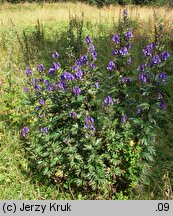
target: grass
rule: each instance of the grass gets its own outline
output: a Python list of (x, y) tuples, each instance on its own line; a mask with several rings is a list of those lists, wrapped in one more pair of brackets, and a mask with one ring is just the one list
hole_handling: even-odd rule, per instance
[[(22, 149), (22, 145), (20, 139), (20, 123), (19, 114), (22, 110), (21, 99), (23, 96), (22, 89), (24, 78), (24, 70), (28, 65), (33, 66), (39, 62), (47, 65), (51, 65), (50, 53), (54, 50), (58, 50), (62, 55), (60, 61), (65, 65), (64, 59), (70, 62), (67, 52), (71, 49), (70, 44), (72, 43), (74, 47), (78, 48), (77, 34), (77, 30), (82, 24), (80, 20), (69, 29), (69, 15), (73, 17), (77, 16), (81, 18), (84, 12), (84, 21), (82, 29), (82, 38), (88, 34), (90, 34), (94, 40), (100, 59), (98, 63), (104, 66), (107, 64), (111, 50), (111, 35), (116, 31), (116, 24), (123, 7), (115, 6), (105, 7), (101, 9), (80, 3), (75, 4), (69, 3), (49, 3), (35, 4), (24, 3), (26, 4), (4, 4), (0, 5), (0, 56), (0, 107), (0, 188), (0, 199), (79, 199), (71, 194), (67, 194), (57, 185), (47, 182), (41, 183), (33, 174), (28, 167), (27, 159)], [(172, 131), (173, 123), (170, 116), (172, 116), (172, 102), (173, 96), (170, 92), (167, 116), (167, 128), (163, 127), (157, 142), (157, 157), (154, 163), (150, 167), (150, 177), (147, 186), (138, 189), (130, 199), (172, 199), (172, 195), (173, 176), (171, 172), (173, 169), (173, 138)], [(163, 19), (165, 36), (167, 39), (167, 47), (171, 50), (171, 35), (173, 31), (171, 24), (173, 17), (173, 9), (167, 8), (155, 8), (147, 7), (127, 6), (132, 25), (134, 30), (136, 46), (133, 50), (137, 67), (140, 57), (141, 48), (149, 41), (153, 40), (153, 25), (157, 18), (157, 14), (159, 14), (159, 19)], [(171, 83), (168, 92), (173, 91)], [(74, 42), (72, 38), (72, 34), (74, 37)], [(75, 49), (71, 51), (75, 52)]]
[[(31, 3), (17, 4), (13, 5), (7, 3), (0, 5), (0, 20), (3, 25), (8, 25), (9, 19), (12, 19), (15, 24), (19, 26), (28, 25), (35, 25), (38, 18), (42, 24), (46, 24), (45, 23), (49, 22), (49, 24), (55, 22), (61, 22), (69, 20), (69, 14), (73, 15), (73, 16), (77, 15), (79, 16), (84, 13), (85, 21), (89, 21), (93, 23), (109, 23), (114, 20), (118, 20), (121, 13), (123, 7), (119, 6), (111, 6), (100, 9), (94, 6), (87, 5), (82, 3), (75, 3), (77, 4), (71, 3), (42, 3), (38, 4), (34, 3), (30, 4)], [(171, 8), (161, 7), (159, 8), (134, 6), (132, 5), (127, 7), (130, 19), (136, 19), (141, 20), (147, 22), (154, 22), (156, 15), (161, 19), (165, 19), (167, 21), (173, 21), (173, 11)], [(20, 21), (22, 16), (22, 22)]]

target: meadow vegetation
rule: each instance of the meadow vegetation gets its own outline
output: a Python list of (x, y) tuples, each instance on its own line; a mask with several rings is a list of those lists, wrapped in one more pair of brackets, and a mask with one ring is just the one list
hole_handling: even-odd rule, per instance
[[(65, 188), (57, 182), (61, 180), (65, 181), (66, 176), (62, 176), (61, 170), (57, 170), (54, 166), (56, 177), (49, 179), (52, 171), (41, 166), (46, 177), (34, 171), (39, 160), (41, 152), (39, 145), (43, 142), (59, 142), (53, 136), (59, 136), (53, 133), (51, 138), (40, 141), (44, 137), (36, 135), (34, 128), (40, 127), (32, 110), (33, 102), (41, 99), (32, 93), (29, 101), (23, 89), (28, 81), (25, 72), (26, 68), (36, 71), (37, 64), (44, 64), (44, 68), (50, 68), (52, 64), (52, 52), (57, 51), (60, 55), (57, 64), (61, 62), (61, 68), (68, 70), (86, 51), (86, 45), (84, 41), (87, 35), (91, 36), (95, 48), (98, 54), (96, 71), (98, 79), (106, 80), (109, 73), (108, 64), (112, 57), (112, 38), (115, 33), (123, 35), (120, 18), (124, 8), (120, 6), (112, 6), (100, 8), (80, 3), (44, 3), (40, 4), (32, 3), (17, 4), (13, 5), (5, 3), (0, 6), (0, 51), (1, 55), (0, 62), (0, 143), (0, 199), (85, 199), (89, 198), (100, 199), (108, 198), (129, 199), (173, 199), (172, 187), (173, 183), (173, 137), (172, 133), (173, 125), (172, 103), (173, 99), (172, 63), (173, 35), (172, 19), (173, 15), (173, 9), (164, 7), (160, 8), (150, 7), (143, 7), (131, 5), (126, 7), (129, 19), (126, 31), (133, 31), (133, 37), (130, 55), (133, 63), (130, 70), (129, 76), (135, 77), (134, 72), (143, 61), (142, 49), (153, 42), (160, 42), (159, 50), (154, 51), (160, 53), (167, 50), (171, 56), (166, 64), (157, 69), (154, 73), (162, 72), (162, 67), (166, 70), (168, 76), (166, 84), (162, 88), (167, 107), (163, 114), (156, 110), (157, 115), (152, 114), (152, 122), (158, 121), (155, 137), (149, 145), (155, 148), (155, 156), (148, 154), (148, 161), (145, 165), (144, 173), (142, 173), (136, 183), (136, 172), (140, 171), (141, 167), (131, 169), (130, 174), (125, 180), (135, 184), (128, 192), (122, 193), (120, 189), (117, 196), (113, 196), (113, 187), (104, 194), (97, 192), (92, 196), (75, 191), (67, 184)], [(72, 100), (70, 108), (64, 106), (66, 100), (63, 91), (61, 97), (61, 108), (70, 111), (76, 111), (76, 106), (80, 107), (80, 116), (82, 116), (85, 110), (80, 100), (75, 101), (78, 94), (74, 89), (73, 94), (69, 93), (68, 100)], [(103, 116), (96, 112), (100, 102), (95, 101), (95, 96), (106, 96), (103, 90), (98, 93), (94, 92), (89, 101), (88, 94), (84, 100), (86, 104), (91, 102), (92, 115), (100, 119), (109, 129), (108, 119), (103, 120)], [(134, 143), (140, 142), (139, 137), (135, 137), (135, 132), (142, 135), (141, 131), (126, 128), (122, 139), (133, 147)], [(31, 125), (33, 131), (31, 145), (28, 145), (29, 141), (21, 137), (21, 129), (27, 124)], [(105, 135), (100, 128), (94, 144), (99, 146), (99, 142), (111, 132), (105, 129)], [(53, 121), (54, 127), (62, 128), (62, 133), (65, 133), (63, 125), (49, 115), (45, 122)], [(72, 129), (69, 125), (66, 130), (71, 131), (77, 140), (81, 139), (74, 133), (84, 134), (85, 132), (76, 128), (74, 123)], [(128, 146), (124, 152), (131, 157), (133, 163), (139, 159)], [(111, 115), (112, 109), (109, 105), (102, 113), (106, 112), (111, 120), (116, 125), (116, 119)], [(93, 82), (97, 82), (87, 77), (84, 83), (86, 89)], [(54, 97), (55, 92), (51, 93), (44, 92), (44, 100)], [(125, 86), (118, 94), (126, 94), (128, 90)], [(124, 67), (124, 57), (119, 59), (123, 72)], [(38, 154), (31, 163), (30, 157), (34, 155), (36, 150)], [(115, 98), (116, 93), (115, 89), (108, 89)], [(90, 117), (88, 125), (94, 127), (93, 121)], [(51, 110), (56, 108), (49, 104), (46, 109)], [(63, 147), (57, 151), (64, 151), (64, 154), (69, 154)], [(91, 149), (86, 149), (84, 154), (90, 154)], [(93, 140), (88, 139), (89, 147), (91, 147)], [(78, 167), (72, 164), (73, 169), (78, 172)], [(123, 171), (130, 165), (124, 163)], [(72, 179), (73, 185), (78, 185), (77, 181)], [(52, 78), (47, 74), (47, 79), (51, 82)], [(87, 177), (87, 172), (83, 179), (85, 184)], [(111, 104), (111, 99), (107, 98), (107, 103)], [(114, 148), (105, 143), (106, 148)], [(69, 119), (63, 116), (68, 125)], [(86, 64), (85, 72), (90, 70)], [(116, 74), (112, 79), (119, 79)], [(96, 126), (101, 127), (96, 119)], [(136, 120), (136, 124), (141, 127), (140, 123)], [(125, 110), (121, 106), (120, 113)], [(37, 142), (39, 148), (34, 148)], [(61, 69), (57, 74), (61, 76)], [(133, 83), (135, 89), (139, 88)], [(133, 92), (134, 98), (138, 96)], [(39, 101), (42, 106), (44, 101)], [(77, 123), (82, 126), (82, 121)], [(47, 130), (42, 128), (42, 133)], [(102, 182), (98, 187), (103, 187)], [(131, 135), (135, 138), (127, 138)], [(117, 174), (120, 170), (114, 170)], [(146, 79), (142, 78), (144, 84)], [(50, 131), (55, 129), (49, 127)], [(117, 130), (121, 131), (118, 125)], [(78, 157), (76, 161), (82, 159)], [(110, 174), (109, 179), (113, 178)], [(148, 89), (145, 89), (147, 95)], [(63, 169), (68, 169), (68, 166)]]

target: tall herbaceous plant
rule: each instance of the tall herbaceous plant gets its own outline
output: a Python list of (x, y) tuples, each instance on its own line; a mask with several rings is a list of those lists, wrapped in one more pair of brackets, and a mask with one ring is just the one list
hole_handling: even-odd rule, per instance
[[(143, 53), (143, 61), (139, 67), (135, 70), (131, 69), (135, 60), (131, 54), (131, 47), (133, 39), (133, 33), (129, 26), (129, 22), (126, 9), (124, 11), (121, 19), (119, 22), (118, 32), (112, 36), (112, 58), (103, 69), (97, 65), (97, 52), (90, 36), (87, 36), (84, 41), (86, 48), (86, 53), (79, 58), (68, 70), (63, 70), (59, 62), (59, 54), (55, 51), (52, 55), (52, 64), (49, 69), (45, 68), (43, 64), (39, 64), (36, 69), (26, 68), (26, 86), (24, 90), (26, 93), (26, 104), (29, 111), (26, 115), (26, 120), (21, 132), (25, 148), (29, 159), (29, 163), (32, 170), (47, 178), (53, 179), (55, 183), (61, 185), (64, 189), (72, 191), (75, 196), (82, 195), (89, 199), (100, 197), (106, 199), (115, 199), (119, 193), (128, 194), (128, 191), (138, 183), (147, 163), (154, 155), (154, 140), (157, 123), (157, 121), (166, 108), (162, 87), (166, 82), (167, 75), (166, 70), (167, 62), (170, 57), (168, 51), (163, 51), (158, 43), (150, 43), (140, 51)], [(103, 73), (106, 73), (107, 80), (101, 78)]]

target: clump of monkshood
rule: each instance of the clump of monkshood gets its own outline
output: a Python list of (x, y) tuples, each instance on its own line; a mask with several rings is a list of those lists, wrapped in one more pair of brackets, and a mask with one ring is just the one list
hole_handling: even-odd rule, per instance
[[(161, 109), (163, 110), (166, 109), (166, 104), (163, 96), (162, 89), (163, 85), (166, 83), (167, 75), (166, 68), (167, 60), (169, 59), (170, 55), (168, 51), (161, 51), (160, 48), (160, 44), (159, 46), (159, 50), (156, 48), (158, 48), (157, 43), (151, 43), (146, 46), (142, 49), (143, 55), (143, 63), (137, 68), (138, 72), (139, 87), (139, 91), (141, 95), (141, 99), (138, 100), (142, 103), (142, 104), (138, 106), (137, 113), (141, 115), (144, 110), (148, 112), (154, 111), (155, 113), (156, 109)], [(144, 107), (142, 101), (148, 103), (148, 104), (149, 105)]]
[[(82, 56), (78, 59), (72, 67), (72, 72), (66, 71), (68, 70), (62, 71), (60, 63), (56, 61), (59, 57), (59, 54), (55, 51), (53, 52), (52, 57), (54, 61), (48, 72), (47, 73), (43, 64), (39, 64), (37, 67), (37, 71), (33, 71), (29, 68), (26, 69), (27, 82), (28, 86), (23, 89), (27, 93), (31, 93), (32, 99), (30, 98), (34, 104), (35, 110), (33, 114), (33, 119), (37, 118), (37, 124), (40, 128), (40, 132), (43, 134), (48, 134), (48, 127), (44, 125), (45, 123), (45, 116), (47, 117), (51, 115), (56, 114), (57, 111), (52, 109), (51, 104), (55, 105), (60, 106), (60, 100), (65, 97), (65, 101), (61, 108), (64, 109), (69, 109), (69, 117), (73, 119), (77, 117), (78, 113), (77, 112), (78, 108), (80, 107), (78, 103), (78, 97), (82, 95), (84, 98), (82, 102), (85, 104), (85, 118), (84, 129), (90, 129), (95, 130), (94, 124), (94, 120), (90, 115), (89, 117), (92, 108), (92, 104), (90, 104), (90, 100), (94, 98), (97, 90), (99, 87), (99, 82), (96, 77), (94, 73), (95, 69), (95, 62), (97, 58), (97, 53), (94, 46), (91, 37), (87, 36), (84, 41), (88, 47), (87, 54)], [(22, 129), (22, 133), (25, 138), (28, 132), (29, 134), (29, 129), (27, 125)], [(76, 97), (76, 103), (71, 104), (71, 94)]]
[(113, 102), (117, 103), (119, 107), (121, 106), (122, 108), (120, 113), (117, 113), (120, 117), (122, 121), (124, 124), (127, 120), (126, 108), (127, 106), (126, 102), (128, 97), (128, 86), (132, 80), (130, 76), (131, 75), (130, 70), (130, 65), (132, 64), (132, 60), (130, 52), (131, 44), (131, 40), (133, 39), (133, 35), (132, 30), (127, 26), (129, 26), (128, 22), (129, 22), (126, 9), (123, 12), (123, 19), (119, 21), (119, 32), (112, 37), (112, 42), (114, 46), (114, 48), (112, 52), (113, 60), (109, 61), (107, 68), (109, 74), (108, 78), (111, 92), (112, 95), (108, 95), (105, 99), (104, 104), (104, 106), (109, 105), (113, 105)]
[[(45, 66), (42, 64), (38, 64), (36, 69), (26, 68), (25, 73), (27, 78), (26, 82), (27, 86), (23, 88), (23, 91), (28, 94), (28, 98), (26, 99), (30, 100), (31, 104), (33, 105), (31, 113), (32, 113), (30, 121), (31, 123), (35, 122), (35, 127), (38, 127), (38, 129), (42, 135), (47, 134), (48, 132), (48, 127), (44, 125), (44, 123), (47, 111), (46, 105), (48, 98), (49, 100), (49, 95), (51, 98), (51, 93), (56, 87), (56, 80), (57, 74), (61, 67), (60, 63), (56, 60), (59, 58), (59, 55), (55, 50), (52, 55), (53, 61), (54, 59), (53, 63), (48, 72), (45, 70)], [(24, 126), (22, 130), (22, 134), (25, 138), (29, 132), (29, 130), (28, 126)]]
[(87, 53), (76, 60), (75, 64), (72, 66), (72, 70), (75, 76), (78, 81), (76, 84), (78, 84), (78, 86), (73, 87), (73, 91), (78, 91), (83, 95), (84, 99), (83, 98), (83, 103), (85, 107), (84, 111), (85, 119), (84, 129), (95, 131), (95, 127), (94, 118), (89, 115), (92, 115), (92, 109), (94, 105), (94, 101), (96, 98), (95, 96), (99, 87), (99, 82), (97, 78), (97, 76), (95, 62), (97, 59), (97, 52), (90, 36), (87, 36), (84, 41), (84, 42), (87, 46)]

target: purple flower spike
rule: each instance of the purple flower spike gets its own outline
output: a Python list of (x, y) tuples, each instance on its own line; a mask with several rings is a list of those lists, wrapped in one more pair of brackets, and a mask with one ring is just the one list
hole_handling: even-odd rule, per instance
[(73, 93), (77, 95), (78, 97), (81, 93), (81, 89), (78, 87), (74, 87), (73, 89)]
[(115, 69), (115, 65), (113, 61), (111, 61), (108, 63), (107, 70), (111, 71)]
[(112, 39), (112, 42), (116, 42), (118, 45), (120, 43), (120, 39), (118, 35), (116, 34), (115, 34)]
[(107, 96), (104, 100), (104, 106), (111, 105), (113, 105), (113, 99), (109, 96)]
[(32, 75), (32, 70), (29, 68), (28, 68), (25, 70), (26, 76)]
[(22, 128), (22, 133), (23, 137), (27, 137), (26, 136), (29, 132), (29, 128), (26, 126)]

